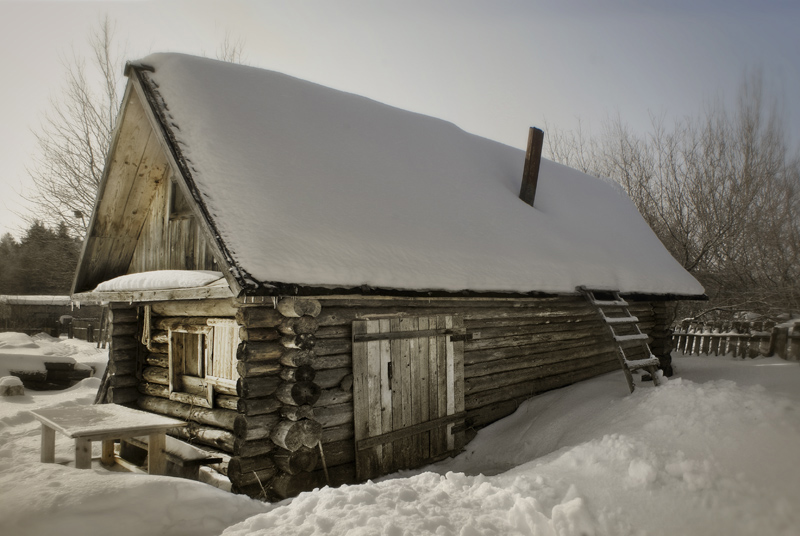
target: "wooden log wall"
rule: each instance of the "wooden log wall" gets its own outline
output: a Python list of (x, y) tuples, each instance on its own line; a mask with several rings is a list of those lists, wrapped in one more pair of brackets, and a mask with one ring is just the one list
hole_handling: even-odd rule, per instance
[(134, 404), (138, 399), (137, 382), (137, 374), (139, 370), (139, 359), (143, 352), (143, 348), (137, 336), (139, 325), (139, 319), (136, 307), (119, 304), (111, 304), (108, 314), (110, 336), (109, 359), (107, 366), (107, 379), (105, 401), (122, 405)]
[[(329, 483), (320, 469), (320, 444), (324, 424), (342, 419), (324, 408), (319, 414), (317, 403), (321, 400), (332, 400), (330, 394), (322, 398), (323, 391), (339, 385), (351, 370), (343, 367), (317, 370), (312, 364), (317, 361), (315, 333), (318, 329), (317, 317), (322, 309), (317, 300), (286, 298), (274, 305), (242, 307), (237, 313), (236, 318), (241, 327), (237, 367), (240, 377), (237, 387), (239, 398), (237, 427), (235, 431), (234, 457), (229, 468), (229, 476), (235, 491), (268, 500), (279, 500)], [(338, 478), (330, 484), (341, 484), (354, 480)], [(352, 423), (352, 406), (348, 420)]]
[[(279, 500), (316, 487), (355, 482), (355, 460), (351, 326), (353, 320), (383, 316), (453, 314), (463, 317), (466, 333), (464, 356), (466, 423), (468, 437), (473, 437), (476, 430), (513, 412), (520, 403), (531, 396), (620, 368), (612, 342), (595, 310), (580, 295), (519, 300), (475, 299), (286, 298), (275, 304), (240, 304), (236, 310), (217, 301), (153, 304), (151, 311), (150, 342), (139, 361), (138, 401), (142, 408), (187, 420), (191, 426), (180, 432), (187, 440), (223, 451), (232, 456), (226, 470), (234, 491), (270, 501)], [(178, 323), (206, 324), (207, 318), (236, 315), (241, 341), (236, 355), (239, 375), (236, 392), (217, 394), (213, 409), (201, 408), (169, 399), (166, 329)], [(667, 330), (659, 324), (659, 310), (649, 303), (633, 304), (630, 312), (640, 318), (642, 331), (655, 333), (654, 351), (663, 346)]]
[[(468, 438), (473, 437), (476, 430), (513, 412), (522, 401), (536, 394), (571, 384), (619, 368), (614, 346), (595, 310), (579, 295), (520, 300), (440, 299), (320, 299), (323, 311), (317, 318), (318, 326), (312, 366), (319, 372), (342, 374), (351, 367), (351, 322), (357, 318), (367, 318), (390, 314), (422, 315), (437, 314), (455, 314), (462, 316), (467, 332), (465, 347), (465, 403), (467, 415)], [(323, 438), (327, 441), (352, 441), (352, 422), (343, 423), (344, 415), (352, 415), (352, 394), (324, 384), (316, 415), (324, 415)], [(652, 335), (650, 342), (655, 355), (669, 358), (669, 336), (666, 307), (662, 304), (631, 303), (630, 312), (639, 318), (642, 331)], [(339, 418), (329, 421), (328, 413), (334, 413)]]
[[(138, 380), (134, 387), (139, 408), (148, 411), (180, 419), (189, 423), (188, 427), (169, 430), (170, 435), (209, 450), (224, 453), (226, 459), (234, 453), (235, 438), (234, 433), (238, 413), (239, 397), (234, 389), (215, 387), (214, 407), (209, 409), (193, 405), (189, 399), (184, 401), (170, 400), (169, 377), (168, 329), (180, 324), (206, 325), (208, 318), (232, 318), (236, 310), (227, 300), (209, 300), (181, 303), (171, 302), (155, 303), (150, 306), (149, 339), (144, 338), (144, 307), (139, 308), (139, 324), (136, 337), (147, 344), (140, 344), (141, 350), (137, 364)], [(228, 472), (228, 467), (224, 464), (217, 469), (224, 473)]]

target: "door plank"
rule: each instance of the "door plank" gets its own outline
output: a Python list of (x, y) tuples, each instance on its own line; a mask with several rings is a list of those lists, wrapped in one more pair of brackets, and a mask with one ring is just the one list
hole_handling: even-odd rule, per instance
[[(443, 416), (439, 411), (439, 368), (437, 336), (429, 336), (428, 341), (429, 395), (429, 420), (435, 420)], [(435, 428), (430, 431), (429, 448), (431, 458), (437, 456), (442, 452), (441, 444), (444, 440), (443, 435), (440, 428)], [(432, 316), (428, 318), (429, 325), (433, 327), (437, 326), (437, 316)]]
[[(372, 437), (383, 433), (381, 411), (381, 392), (380, 381), (381, 377), (380, 344), (379, 340), (366, 343), (367, 349), (367, 388), (368, 392), (367, 399), (368, 405), (367, 409), (368, 413), (368, 436)], [(367, 333), (378, 333), (380, 329), (379, 320), (367, 321)], [(381, 446), (377, 446), (375, 450), (376, 462), (377, 462), (376, 469), (380, 466), (380, 461), (382, 458), (383, 450)]]
[[(437, 347), (438, 393), (437, 397), (438, 413), (441, 417), (447, 415), (447, 347), (445, 337), (437, 337), (436, 340)], [(447, 449), (447, 439), (445, 431), (441, 429), (441, 434), (438, 445), (438, 453), (444, 453)], [(441, 315), (437, 317), (437, 327), (445, 330), (446, 324), (446, 317)]]
[[(355, 441), (367, 438), (369, 433), (368, 364), (367, 343), (354, 343), (352, 347), (353, 367), (353, 392)], [(357, 478), (361, 480), (372, 478), (377, 474), (377, 456), (374, 447), (356, 452), (356, 468)], [(366, 333), (368, 329), (367, 321), (354, 321), (352, 328), (353, 334), (360, 333)]]
[[(392, 414), (392, 387), (391, 380), (389, 376), (389, 368), (391, 364), (391, 349), (390, 342), (388, 339), (379, 341), (381, 383), (380, 381), (381, 413), (382, 429), (386, 432), (393, 430)], [(380, 464), (382, 474), (387, 474), (391, 472), (394, 464), (393, 449), (393, 445), (389, 443), (383, 446), (383, 457)], [(391, 331), (390, 321), (382, 318), (379, 322), (379, 333), (387, 333)]]
[[(465, 398), (464, 387), (465, 383), (464, 372), (464, 340), (452, 341), (454, 358), (454, 393), (455, 413), (460, 413), (465, 411)], [(459, 450), (465, 446), (465, 433), (463, 430), (452, 435), (454, 439), (454, 449)], [(454, 331), (464, 330), (463, 317), (453, 317), (453, 327)]]
[[(447, 401), (447, 415), (451, 415), (455, 413), (455, 394), (454, 390), (455, 380), (454, 343), (447, 337), (445, 341), (446, 347), (446, 361)], [(448, 424), (446, 429), (447, 449), (452, 451), (454, 447), (454, 439), (452, 435), (452, 424)], [(453, 318), (449, 316), (445, 318), (446, 328), (452, 328)]]
[[(401, 385), (402, 408), (401, 421), (401, 427), (406, 428), (412, 425), (413, 412), (412, 403), (412, 395), (413, 387), (411, 365), (411, 345), (412, 339), (401, 339), (400, 344), (401, 374), (402, 374)], [(413, 466), (417, 457), (411, 438), (405, 438), (400, 440), (403, 451), (403, 468), (408, 468)], [(410, 331), (415, 330), (418, 323), (416, 318), (405, 317), (400, 319), (399, 327), (401, 331)]]
[[(418, 356), (418, 397), (415, 406), (416, 424), (430, 420), (429, 413), (429, 348), (428, 337), (422, 336), (417, 339), (418, 351), (417, 358)], [(430, 431), (424, 431), (419, 434), (419, 440), (420, 455), (424, 461), (430, 458)], [(418, 321), (420, 334), (429, 328), (429, 321), (428, 317), (420, 317)]]
[[(403, 428), (402, 416), (403, 412), (402, 386), (403, 380), (402, 370), (401, 339), (392, 339), (390, 342), (390, 349), (392, 369), (391, 389), (392, 397), (392, 430), (398, 430)], [(394, 469), (404, 466), (406, 453), (402, 441), (392, 443), (393, 454), (394, 460), (393, 465)], [(394, 318), (390, 320), (390, 328), (392, 332), (397, 331), (401, 331), (399, 318)]]

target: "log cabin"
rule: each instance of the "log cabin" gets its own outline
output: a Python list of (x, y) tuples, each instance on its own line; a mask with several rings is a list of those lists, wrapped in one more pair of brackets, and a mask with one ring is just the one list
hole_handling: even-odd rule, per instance
[(186, 420), (189, 426), (171, 432), (177, 437), (225, 456), (224, 468), (234, 491), (274, 501), (320, 486), (357, 482), (456, 455), (480, 428), (510, 414), (528, 397), (620, 369), (615, 342), (597, 311), (577, 289), (620, 292), (665, 369), (669, 364), (667, 304), (671, 300), (703, 297), (703, 288), (669, 255), (619, 186), (541, 158), (541, 131), (531, 130), (527, 152), (467, 133), (450, 123), (266, 70), (178, 54), (154, 54), (126, 66), (127, 85), (104, 174), (74, 280), (73, 298), (109, 302), (111, 335), (106, 400)]

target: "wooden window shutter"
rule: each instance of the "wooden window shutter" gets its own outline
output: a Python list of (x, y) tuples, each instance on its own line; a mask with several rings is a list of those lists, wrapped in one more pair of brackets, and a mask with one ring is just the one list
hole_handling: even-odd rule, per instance
[(217, 383), (225, 383), (235, 389), (238, 377), (236, 353), (240, 342), (239, 333), (239, 325), (233, 319), (209, 319), (208, 324), (213, 327), (214, 332), (212, 357), (207, 363), (206, 377)]
[(454, 432), (454, 426), (464, 420), (463, 319), (452, 315), (427, 316), (353, 321), (353, 344), (354, 406), (357, 478), (362, 479), (372, 478), (406, 468), (415, 468), (459, 452), (464, 443), (463, 431)]

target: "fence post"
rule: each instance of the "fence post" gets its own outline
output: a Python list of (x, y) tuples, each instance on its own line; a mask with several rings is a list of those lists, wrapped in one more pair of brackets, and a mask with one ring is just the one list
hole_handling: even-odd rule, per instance
[(711, 344), (711, 332), (714, 328), (707, 322), (703, 322), (703, 329), (700, 333), (700, 350), (697, 354), (703, 354), (708, 355)]
[(708, 354), (718, 355), (719, 339), (719, 329), (718, 331), (719, 324), (718, 320), (710, 323), (710, 330), (708, 350)]
[(690, 323), (689, 321), (683, 320), (680, 325), (680, 330), (681, 334), (678, 342), (676, 347), (680, 352), (685, 354), (685, 349)]
[(759, 355), (764, 357), (772, 355), (771, 346), (771, 334), (773, 329), (775, 325), (775, 321), (765, 321), (763, 325), (762, 332), (760, 340), (759, 349)]
[(790, 338), (791, 346), (791, 351), (788, 358), (793, 361), (800, 361), (800, 321), (797, 321), (793, 324)]
[(788, 358), (786, 353), (788, 342), (788, 327), (781, 327), (777, 326), (773, 328), (770, 344), (770, 355), (776, 355), (784, 359)]
[(690, 322), (686, 330), (686, 334), (683, 351), (684, 355), (691, 355), (692, 347), (692, 343), (694, 338), (692, 334), (694, 329), (694, 323)]
[(754, 358), (758, 356), (760, 351), (760, 343), (762, 335), (763, 324), (762, 320), (758, 322), (752, 322), (751, 325), (750, 338), (748, 348), (748, 358)]

